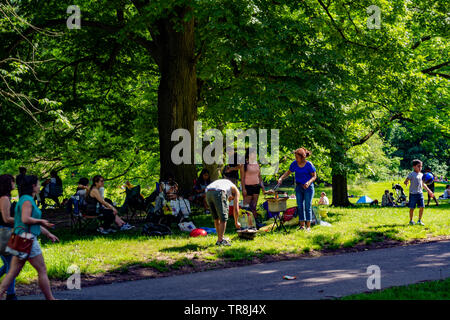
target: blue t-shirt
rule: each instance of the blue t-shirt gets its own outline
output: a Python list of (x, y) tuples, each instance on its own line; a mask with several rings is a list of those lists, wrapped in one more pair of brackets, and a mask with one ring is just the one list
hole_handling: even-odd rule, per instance
[(295, 173), (295, 178), (296, 182), (300, 184), (304, 184), (310, 180), (312, 176), (311, 177), (311, 173), (316, 172), (316, 170), (314, 166), (311, 162), (307, 161), (304, 167), (299, 167), (297, 163), (297, 161), (293, 161), (288, 170)]

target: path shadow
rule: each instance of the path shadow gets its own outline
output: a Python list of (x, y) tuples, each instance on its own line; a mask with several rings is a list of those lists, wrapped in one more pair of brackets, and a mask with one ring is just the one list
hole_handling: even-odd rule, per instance
[(204, 246), (196, 244), (187, 244), (187, 245), (175, 247), (172, 247), (161, 249), (161, 252), (178, 252), (183, 253), (181, 252), (196, 251), (203, 250), (208, 248), (208, 246)]

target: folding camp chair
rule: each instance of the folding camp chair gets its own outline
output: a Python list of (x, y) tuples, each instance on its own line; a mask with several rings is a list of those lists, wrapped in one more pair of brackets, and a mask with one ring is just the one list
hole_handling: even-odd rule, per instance
[(145, 199), (141, 195), (141, 189), (140, 184), (132, 188), (126, 188), (125, 190), (126, 196), (125, 200), (123, 204), (120, 208), (119, 211), (121, 215), (127, 217), (125, 218), (128, 222), (133, 221), (144, 221), (147, 216), (147, 207)]
[(71, 221), (71, 230), (76, 232), (77, 234), (81, 234), (85, 231), (89, 230), (91, 226), (94, 226), (96, 230), (99, 225), (101, 216), (91, 216), (87, 215), (86, 208), (85, 204), (75, 197), (72, 197), (73, 205), (73, 209), (70, 213), (71, 218), (70, 223)]
[(265, 209), (267, 213), (267, 216), (269, 219), (272, 218), (274, 219), (274, 223), (271, 229), (271, 233), (273, 231), (277, 231), (283, 229), (284, 229), (285, 232), (288, 232), (284, 225), (283, 212), (273, 212), (269, 211), (268, 206), (268, 201), (265, 201), (262, 205), (263, 209)]

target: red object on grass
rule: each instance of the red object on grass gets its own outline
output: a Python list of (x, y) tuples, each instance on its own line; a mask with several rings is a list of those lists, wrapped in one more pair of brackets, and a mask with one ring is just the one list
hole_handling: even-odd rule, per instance
[(293, 208), (289, 208), (284, 212), (283, 217), (283, 219), (285, 222), (290, 220), (293, 219), (294, 216), (297, 210), (297, 207), (291, 207)]
[(198, 228), (195, 229), (190, 232), (190, 236), (192, 237), (205, 236), (207, 235), (207, 233), (204, 229)]

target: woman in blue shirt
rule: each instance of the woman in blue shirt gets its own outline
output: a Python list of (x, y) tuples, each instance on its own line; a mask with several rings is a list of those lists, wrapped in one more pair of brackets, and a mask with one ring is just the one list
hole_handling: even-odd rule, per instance
[(316, 179), (316, 170), (314, 166), (311, 162), (306, 160), (312, 153), (304, 148), (300, 148), (294, 151), (296, 160), (292, 162), (288, 170), (279, 178), (278, 183), (281, 184), (283, 180), (293, 172), (295, 172), (296, 188), (296, 197), (298, 209), (298, 213), (300, 224), (300, 229), (305, 229), (305, 220), (306, 222), (306, 230), (310, 232), (310, 226), (312, 218), (312, 202), (314, 195), (314, 185), (313, 183)]
[(10, 269), (7, 275), (0, 284), (0, 297), (3, 295), (7, 288), (18, 275), (27, 261), (35, 268), (38, 274), (38, 283), (47, 300), (54, 300), (51, 290), (45, 263), (40, 246), (37, 238), (41, 233), (45, 235), (54, 242), (59, 240), (56, 236), (49, 232), (45, 227), (53, 227), (54, 225), (41, 218), (42, 214), (40, 209), (37, 206), (34, 200), (34, 196), (39, 192), (40, 185), (37, 176), (25, 176), (22, 186), (22, 194), (15, 208), (14, 234), (20, 234), (24, 232), (28, 232), (32, 234), (33, 243), (30, 254), (26, 254), (17, 252), (9, 252), (14, 255), (12, 260)]

